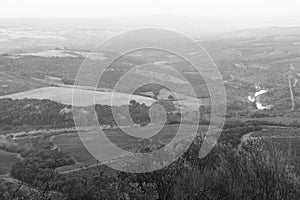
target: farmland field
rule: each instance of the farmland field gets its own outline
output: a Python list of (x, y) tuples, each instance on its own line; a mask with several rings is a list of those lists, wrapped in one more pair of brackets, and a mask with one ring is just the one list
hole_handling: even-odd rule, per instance
[(69, 134), (57, 136), (53, 141), (59, 148), (60, 150), (69, 154), (78, 162), (87, 164), (87, 165), (96, 163), (96, 161), (94, 157), (88, 152), (80, 140), (79, 135), (78, 137), (77, 133), (73, 133), (75, 134)]
[[(72, 134), (68, 134), (62, 135), (55, 137), (53, 141), (61, 151), (65, 152), (73, 157), (77, 162), (82, 165), (74, 164), (73, 168), (80, 166), (86, 166), (91, 165), (96, 163), (96, 159), (87, 151), (80, 139), (77, 133)], [(105, 131), (106, 134), (113, 143), (122, 148), (127, 150), (133, 147), (139, 139), (137, 141), (136, 137), (126, 135), (119, 129), (109, 129)], [(178, 125), (166, 125), (161, 131), (151, 138), (157, 141), (168, 141), (172, 139), (175, 135), (178, 129)], [(137, 136), (138, 133), (143, 134), (142, 137), (146, 138), (146, 135), (151, 135), (152, 132), (156, 130), (157, 127), (153, 126), (154, 127), (145, 127), (141, 128), (137, 127), (126, 128), (131, 134)], [(182, 136), (187, 137), (195, 127), (194, 125), (184, 125), (183, 128), (184, 132)], [(101, 144), (97, 143), (94, 145), (102, 145), (104, 154), (110, 152), (105, 152), (105, 143)], [(206, 131), (207, 126), (201, 126), (200, 131), (202, 132)], [(70, 169), (70, 165), (66, 168)]]
[[(86, 106), (94, 104), (94, 97), (97, 104), (107, 105), (111, 105), (111, 99), (113, 93), (113, 97), (115, 106), (124, 105), (129, 104), (130, 99), (134, 99), (140, 103), (144, 103), (149, 106), (154, 101), (153, 99), (136, 95), (131, 95), (123, 93), (101, 92), (97, 91), (97, 92), (90, 90), (76, 89), (74, 100), (76, 97), (76, 101), (73, 102), (75, 106)], [(24, 99), (24, 98), (33, 99), (47, 99), (61, 103), (70, 105), (72, 104), (73, 88), (51, 87), (45, 87), (43, 88), (35, 89), (3, 96), (0, 97), (1, 98)]]
[(295, 138), (299, 137), (300, 139), (300, 129), (293, 128), (287, 127), (277, 128), (279, 127), (269, 127), (265, 128), (261, 131), (256, 132), (251, 135), (253, 137), (264, 137), (281, 138)]
[(0, 175), (6, 174), (9, 173), (11, 166), (18, 161), (19, 161), (19, 157), (18, 159), (17, 154), (13, 153), (5, 152), (7, 151), (0, 150), (0, 158), (1, 162), (0, 169)]
[(249, 121), (256, 121), (265, 122), (276, 123), (280, 123), (286, 125), (288, 125), (296, 121), (296, 122), (300, 122), (300, 120), (299, 118), (285, 117), (268, 117), (256, 118), (244, 117), (240, 117), (238, 118), (229, 118), (226, 120), (230, 121), (234, 121), (239, 120), (244, 122)]
[[(45, 85), (45, 84), (38, 82), (35, 81), (25, 77), (15, 75), (15, 74), (7, 72), (1, 71), (0, 72), (0, 95), (4, 95), (13, 93), (18, 92), (20, 92), (37, 88), (46, 86)], [(1, 66), (0, 64), (0, 68), (1, 70)]]

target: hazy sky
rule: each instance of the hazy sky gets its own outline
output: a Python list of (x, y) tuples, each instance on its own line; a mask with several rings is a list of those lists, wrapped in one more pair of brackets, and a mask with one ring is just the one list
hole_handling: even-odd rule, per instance
[(294, 19), (300, 18), (300, 5), (299, 0), (2, 0), (0, 8), (0, 18), (21, 18), (26, 17), (30, 18), (41, 17), (45, 18), (54, 17), (85, 17), (94, 18), (111, 17), (132, 16), (158, 14), (172, 14), (191, 17), (228, 18), (256, 18), (268, 20), (269, 19), (279, 19), (282, 17)]

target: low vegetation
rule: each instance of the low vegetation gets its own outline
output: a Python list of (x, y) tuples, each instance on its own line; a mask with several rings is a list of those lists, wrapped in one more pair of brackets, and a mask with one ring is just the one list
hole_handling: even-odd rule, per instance
[[(199, 130), (199, 137), (197, 137), (184, 155), (170, 165), (160, 170), (149, 173), (142, 173), (138, 174), (121, 172), (110, 169), (102, 165), (62, 174), (57, 171), (58, 168), (76, 164), (77, 158), (62, 144), (58, 149), (50, 138), (51, 135), (40, 134), (17, 137), (13, 140), (7, 137), (10, 145), (2, 144), (1, 148), (7, 151), (20, 153), (22, 158), (11, 167), (10, 175), (28, 187), (35, 189), (30, 192), (20, 192), (16, 184), (8, 188), (7, 183), (0, 184), (0, 194), (7, 199), (26, 198), (37, 199), (48, 199), (52, 194), (57, 199), (83, 200), (114, 199), (146, 199), (150, 200), (187, 199), (207, 199), (211, 200), (228, 199), (288, 199), (300, 199), (300, 182), (299, 173), (295, 168), (297, 161), (296, 157), (291, 158), (290, 153), (272, 140), (265, 139), (241, 144), (241, 138), (249, 133), (262, 131), (262, 127), (267, 125), (276, 126), (288, 126), (280, 123), (260, 120), (248, 121), (235, 121), (231, 119), (225, 122), (224, 129), (216, 147), (204, 158), (197, 157), (203, 141), (203, 130)], [(40, 126), (51, 128), (68, 127), (74, 127), (74, 122), (69, 112), (62, 112), (68, 106), (46, 100), (20, 100), (2, 99), (0, 105), (6, 115), (2, 114), (0, 122), (3, 127), (12, 127), (18, 130), (23, 128), (36, 129)], [(162, 140), (137, 141), (133, 143), (116, 134), (119, 129), (108, 129), (110, 137), (120, 142), (120, 146), (136, 152), (147, 152), (154, 151), (164, 146), (173, 136), (166, 131), (161, 134)], [(116, 124), (112, 115), (112, 109), (122, 114), (128, 107), (123, 106), (115, 107), (96, 105), (96, 107), (84, 108), (86, 112), (96, 110), (100, 124), (115, 126)], [(135, 123), (149, 123), (149, 106), (132, 101), (129, 106), (130, 115)], [(172, 119), (169, 115), (167, 124), (176, 124), (166, 126), (171, 132), (179, 122), (177, 114), (172, 114)], [(148, 167), (164, 164), (162, 162), (150, 163)], [(210, 122), (203, 119), (201, 123), (206, 124)], [(141, 167), (128, 165), (132, 169)], [(168, 151), (176, 151), (176, 147)], [(10, 130), (1, 129), (6, 133)], [(87, 154), (77, 155), (83, 157)]]

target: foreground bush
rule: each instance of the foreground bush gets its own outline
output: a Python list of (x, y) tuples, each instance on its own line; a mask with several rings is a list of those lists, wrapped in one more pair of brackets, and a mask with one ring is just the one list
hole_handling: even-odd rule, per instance
[(273, 148), (269, 141), (261, 141), (258, 143), (252, 143), (244, 146), (243, 150), (234, 150), (227, 146), (219, 147), (219, 159), (215, 170), (209, 168), (205, 168), (201, 171), (198, 165), (191, 168), (187, 168), (180, 176), (177, 180), (177, 184), (174, 188), (174, 199), (214, 199), (218, 200), (223, 199), (241, 199), (245, 200), (252, 199), (266, 199), (275, 200), (284, 199), (288, 200), (291, 199), (295, 200), (300, 198), (300, 179), (290, 168), (284, 158), (282, 153)]

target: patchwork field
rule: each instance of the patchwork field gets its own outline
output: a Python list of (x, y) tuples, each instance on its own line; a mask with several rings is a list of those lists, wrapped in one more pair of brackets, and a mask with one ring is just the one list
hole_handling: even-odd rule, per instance
[(256, 132), (250, 135), (253, 137), (276, 138), (282, 138), (286, 139), (291, 138), (299, 138), (300, 140), (300, 130), (299, 128), (281, 127), (267, 127), (260, 131)]
[(73, 58), (78, 57), (83, 57), (88, 58), (94, 60), (101, 60), (106, 59), (106, 57), (104, 53), (98, 52), (80, 51), (64, 50), (58, 49), (54, 49), (56, 50), (51, 50), (43, 51), (32, 53), (27, 53), (12, 55), (16, 58), (18, 58), (21, 56), (27, 56), (46, 57), (54, 57), (61, 58), (69, 57)]
[(155, 100), (151, 98), (144, 97), (136, 95), (124, 94), (126, 93), (98, 92), (100, 91), (95, 92), (91, 90), (76, 89), (74, 93), (74, 98), (76, 101), (72, 101), (73, 92), (73, 88), (53, 87), (46, 87), (42, 88), (30, 90), (23, 92), (6, 95), (0, 97), (1, 98), (24, 99), (24, 98), (33, 99), (47, 99), (61, 103), (70, 105), (74, 103), (73, 105), (78, 106), (84, 106), (93, 105), (95, 101), (98, 104), (107, 105), (111, 105), (111, 99), (113, 94), (113, 105), (117, 106), (129, 104), (130, 100), (135, 99), (137, 102), (144, 103), (147, 105), (151, 105)]
[(286, 125), (288, 125), (295, 122), (300, 122), (300, 118), (284, 117), (269, 117), (255, 118), (245, 117), (242, 117), (238, 118), (229, 118), (226, 120), (230, 121), (234, 121), (239, 120), (243, 122), (250, 121), (266, 122), (275, 123), (280, 123)]
[(17, 154), (13, 153), (5, 152), (7, 151), (0, 150), (0, 163), (1, 161), (0, 168), (0, 175), (6, 174), (9, 173), (10, 170), (12, 165), (20, 160), (17, 156)]
[[(105, 131), (108, 138), (116, 145), (123, 149), (128, 150), (135, 146), (137, 142), (141, 139), (141, 137), (146, 138), (147, 134), (152, 139), (156, 141), (168, 142), (173, 139), (178, 130), (178, 125), (167, 125), (162, 129), (154, 136), (152, 136), (153, 132), (157, 131), (159, 127), (155, 126), (145, 127), (141, 128), (139, 127), (135, 127), (125, 128), (126, 133), (130, 133), (131, 135), (126, 134), (119, 129), (109, 129)], [(69, 154), (79, 163), (71, 166), (63, 167), (64, 168), (59, 170), (63, 171), (66, 170), (70, 170), (85, 166), (96, 164), (96, 159), (88, 152), (83, 144), (80, 139), (77, 133), (72, 134), (67, 134), (58, 136), (53, 139), (53, 141), (60, 150)], [(183, 132), (180, 139), (188, 137), (191, 133), (191, 131), (195, 129), (195, 125), (183, 125)], [(97, 140), (91, 140), (92, 145), (103, 146), (103, 154), (108, 154), (112, 152), (106, 152), (106, 145), (112, 145), (110, 144), (94, 142)], [(208, 126), (201, 126), (198, 131), (205, 132)], [(92, 132), (88, 132), (84, 134), (93, 134)], [(139, 139), (138, 137), (134, 137), (140, 135)]]
[(86, 165), (96, 164), (96, 159), (87, 151), (80, 139), (77, 133), (73, 133), (75, 134), (70, 134), (62, 135), (55, 137), (53, 141), (58, 148), (62, 151), (65, 152), (73, 157), (77, 162)]
[(21, 92), (27, 90), (29, 90), (45, 86), (45, 84), (26, 78), (27, 77), (18, 76), (12, 73), (6, 72), (1, 71), (1, 64), (0, 66), (0, 95), (4, 95), (17, 92)]

